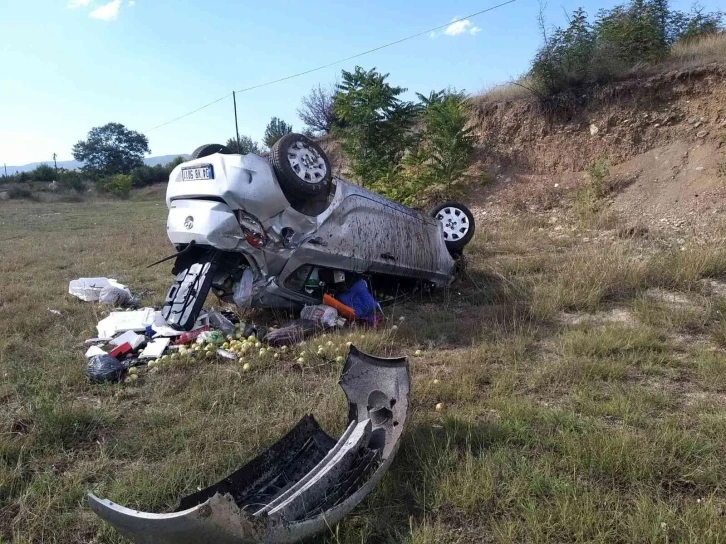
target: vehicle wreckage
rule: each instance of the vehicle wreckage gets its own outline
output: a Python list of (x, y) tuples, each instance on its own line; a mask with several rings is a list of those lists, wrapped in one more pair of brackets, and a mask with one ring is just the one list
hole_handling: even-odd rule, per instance
[(348, 400), (347, 428), (337, 441), (323, 431), (312, 416), (306, 416), (285, 436), (243, 467), (217, 483), (183, 498), (176, 512), (163, 514), (147, 513), (127, 508), (89, 494), (88, 499), (91, 509), (125, 536), (140, 544), (193, 544), (288, 543), (299, 542), (332, 527), (346, 516), (371, 490), (389, 468), (400, 445), (406, 422), (409, 403), (410, 380), (407, 359), (383, 359), (364, 354), (351, 345), (339, 382)]
[[(210, 290), (224, 301), (243, 307), (297, 308), (320, 303), (324, 294), (334, 295), (363, 278), (374, 293), (403, 293), (420, 288), (445, 287), (452, 281), (456, 262), (475, 231), (474, 217), (464, 205), (447, 201), (426, 215), (396, 203), (352, 183), (333, 177), (330, 163), (320, 145), (303, 135), (291, 133), (282, 137), (272, 148), (268, 156), (230, 154), (222, 145), (210, 144), (196, 149), (191, 160), (176, 167), (171, 173), (166, 196), (168, 210), (167, 235), (178, 251), (173, 271), (176, 279), (168, 293), (162, 314), (171, 327), (188, 330), (193, 327)], [(392, 295), (379, 294), (379, 300)]]

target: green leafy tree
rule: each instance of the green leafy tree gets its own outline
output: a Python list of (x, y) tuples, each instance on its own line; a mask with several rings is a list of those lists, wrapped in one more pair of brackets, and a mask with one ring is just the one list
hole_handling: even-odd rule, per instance
[(282, 136), (292, 132), (293, 126), (276, 117), (272, 117), (265, 130), (263, 141), (267, 147), (271, 148)]
[(129, 174), (132, 169), (143, 165), (143, 158), (145, 154), (150, 154), (150, 150), (147, 137), (140, 133), (130, 130), (118, 123), (110, 123), (101, 127), (95, 127), (89, 132), (87, 140), (78, 142), (73, 148), (73, 155), (76, 160), (84, 163), (83, 171), (97, 179), (117, 174)]
[(373, 69), (368, 71), (357, 66), (353, 72), (342, 71), (342, 84), (338, 84), (333, 106), (335, 114), (344, 128), (335, 130), (342, 138), (341, 149), (351, 163), (351, 171), (365, 186), (387, 175), (401, 160), (406, 149), (412, 145), (413, 139), (411, 131), (418, 108), (412, 102), (402, 101), (399, 97), (407, 89), (392, 86), (386, 82), (389, 74), (382, 74)]
[(242, 135), (239, 139), (239, 145), (235, 138), (231, 138), (227, 141), (226, 146), (232, 153), (238, 153), (243, 155), (251, 153), (259, 155), (263, 152), (259, 143), (254, 141), (250, 136)]
[(56, 176), (54, 168), (44, 163), (39, 165), (32, 171), (30, 173), (31, 178), (36, 181), (49, 182), (54, 181)]

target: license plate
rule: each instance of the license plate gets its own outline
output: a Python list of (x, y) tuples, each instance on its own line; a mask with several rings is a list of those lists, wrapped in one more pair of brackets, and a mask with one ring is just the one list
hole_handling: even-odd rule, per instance
[(182, 168), (182, 181), (205, 180), (214, 179), (214, 173), (212, 165), (201, 165), (199, 166)]

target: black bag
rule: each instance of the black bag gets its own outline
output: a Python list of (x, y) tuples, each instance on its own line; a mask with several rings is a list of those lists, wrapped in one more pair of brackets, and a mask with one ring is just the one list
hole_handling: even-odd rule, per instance
[(127, 368), (126, 366), (115, 358), (107, 354), (90, 357), (87, 367), (87, 375), (92, 383), (101, 383), (109, 381), (116, 382), (121, 381)]

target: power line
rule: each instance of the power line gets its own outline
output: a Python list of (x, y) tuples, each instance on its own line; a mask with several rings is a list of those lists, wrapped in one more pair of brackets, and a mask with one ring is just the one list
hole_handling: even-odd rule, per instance
[[(442, 29), (454, 24), (494, 10), (504, 6), (515, 2), (517, 0), (508, 0), (501, 3), (443, 24), (400, 39), (336, 61), (301, 72), (284, 77), (238, 90), (237, 93), (246, 92), (285, 81), (305, 75), (375, 52)], [(142, 132), (146, 133), (177, 121), (228, 98), (232, 94), (230, 93), (218, 99), (203, 106), (169, 121)]]

